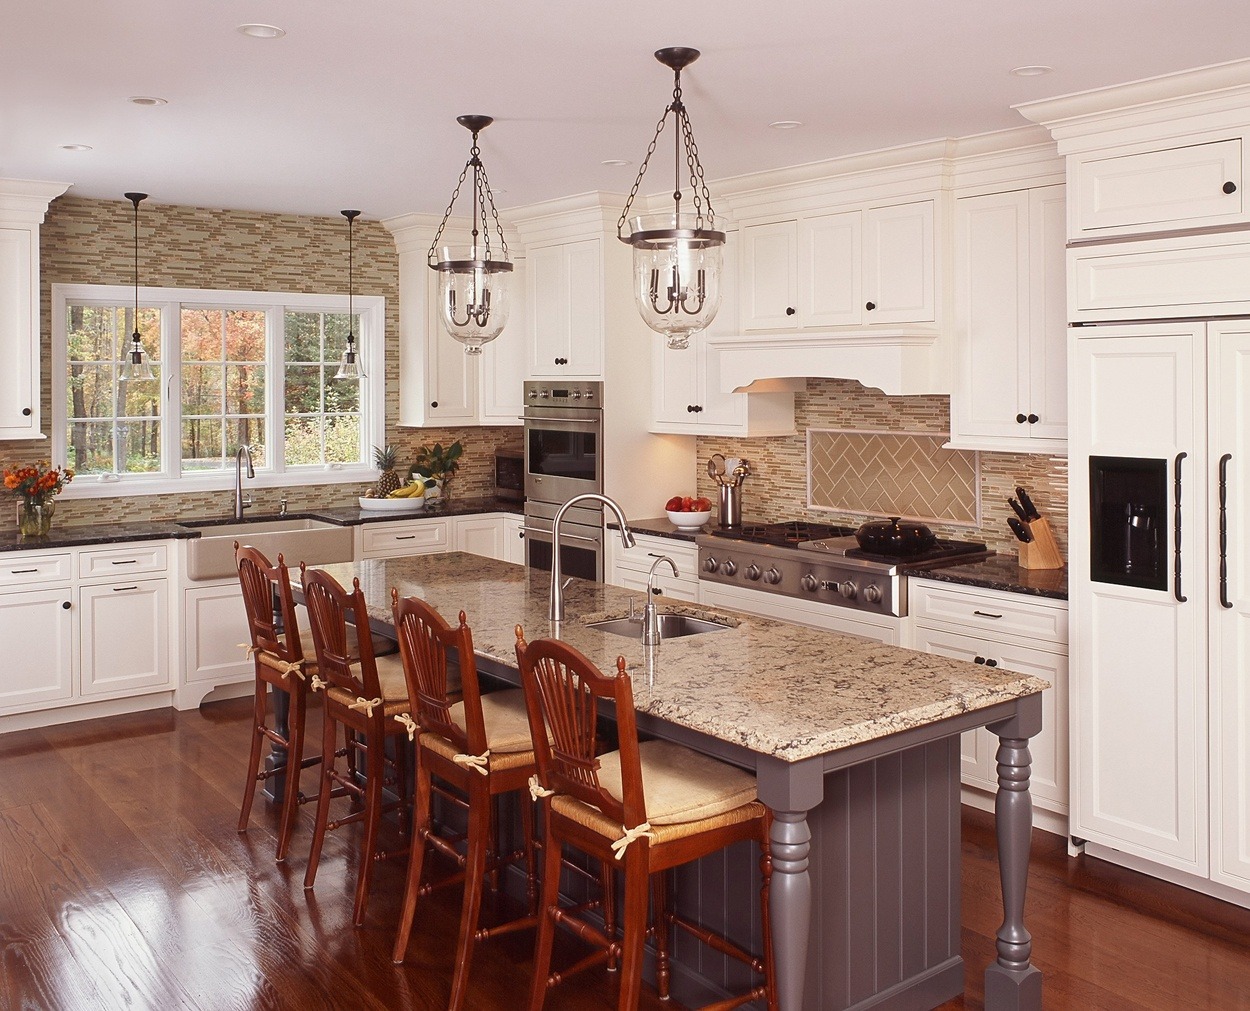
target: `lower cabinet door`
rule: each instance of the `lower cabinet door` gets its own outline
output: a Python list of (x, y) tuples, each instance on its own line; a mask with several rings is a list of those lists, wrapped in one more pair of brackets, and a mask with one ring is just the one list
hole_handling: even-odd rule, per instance
[(35, 709), (71, 698), (73, 689), (73, 627), (72, 590), (66, 587), (23, 591), (0, 594), (0, 639), (9, 658), (20, 658), (21, 662), (6, 662), (0, 670), (0, 715)]
[[(667, 598), (696, 603), (699, 602), (699, 584), (697, 580), (684, 580), (671, 577), (665, 569), (664, 575), (657, 579), (655, 585), (662, 590)], [(641, 592), (645, 598), (648, 581), (648, 573), (621, 566), (615, 570), (612, 582), (624, 588)]]
[(496, 515), (461, 517), (456, 520), (454, 546), (456, 551), (462, 551), (496, 559), (503, 558), (503, 519)]
[(503, 560), (517, 564), (525, 565), (524, 517), (508, 515), (503, 518)]
[(81, 693), (84, 697), (130, 693), (137, 689), (171, 687), (169, 652), (169, 581), (162, 578), (85, 586), (79, 588), (79, 625), (81, 649)]
[(184, 599), (184, 676), (188, 682), (214, 681), (222, 684), (250, 679), (254, 673), (253, 665), (239, 644), (251, 642), (240, 586), (235, 580), (229, 584), (186, 589)]
[[(946, 630), (919, 626), (915, 629), (914, 648), (924, 652), (974, 662), (985, 662), (1004, 669), (1045, 679), (1053, 686), (1043, 693), (1043, 729), (1030, 742), (1029, 748), (1032, 760), (1030, 790), (1035, 799), (1049, 810), (1064, 812), (1068, 811), (1068, 658), (1064, 655), (1029, 646), (981, 639)], [(998, 743), (994, 735), (983, 728), (963, 735), (962, 747), (964, 782), (992, 790), (997, 788), (996, 754)]]

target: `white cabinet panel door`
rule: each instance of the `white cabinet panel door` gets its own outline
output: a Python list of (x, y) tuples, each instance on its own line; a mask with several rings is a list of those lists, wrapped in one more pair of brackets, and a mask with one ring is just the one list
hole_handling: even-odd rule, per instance
[(455, 550), (467, 552), (490, 558), (501, 559), (504, 553), (503, 534), (503, 519), (495, 513), (483, 516), (472, 516), (460, 517), (455, 520)]
[(799, 314), (804, 327), (824, 327), (859, 324), (864, 317), (861, 270), (861, 211), (855, 211), (803, 218), (799, 234), (800, 298)]
[[(870, 208), (865, 215), (863, 295), (865, 299), (865, 321), (870, 324), (888, 324), (932, 322), (936, 319), (935, 282), (934, 209), (932, 200)], [(869, 302), (875, 307), (867, 310)]]
[(1031, 439), (1066, 440), (1068, 427), (1067, 389), (1068, 385), (1067, 271), (1065, 241), (1066, 215), (1066, 186), (1056, 185), (1030, 191), (1029, 263), (1030, 267), (1030, 338), (1028, 346), (1029, 411), (1040, 420), (1026, 426)]
[(239, 644), (251, 641), (240, 586), (235, 583), (186, 589), (184, 597), (185, 612), (184, 677), (189, 682), (209, 682), (228, 683), (248, 680), (254, 673), (253, 660), (247, 659)]
[(0, 713), (16, 712), (71, 698), (73, 690), (74, 616), (71, 587), (65, 587), (0, 593), (0, 637), (10, 658), (20, 657), (22, 662), (7, 661), (0, 670)]
[(793, 329), (799, 326), (797, 303), (797, 260), (798, 224), (796, 219), (743, 226), (740, 230), (742, 244), (741, 261), (741, 292), (739, 304), (739, 320), (743, 331)]
[(4, 359), (4, 367), (0, 371), (0, 438), (11, 439), (30, 438), (38, 434), (40, 420), (38, 332), (34, 322), (32, 306), (32, 281), (36, 267), (33, 233), (28, 229), (0, 228), (0, 352)]
[(169, 640), (169, 584), (166, 578), (81, 586), (79, 593), (81, 660), (81, 693), (84, 697), (128, 693), (137, 689), (170, 687)]

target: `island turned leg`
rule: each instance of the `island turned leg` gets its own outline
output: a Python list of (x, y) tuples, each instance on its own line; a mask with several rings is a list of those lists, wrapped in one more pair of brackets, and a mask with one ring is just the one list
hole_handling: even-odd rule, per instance
[(809, 872), (810, 832), (805, 811), (774, 811), (770, 837), (772, 869), (769, 903), (771, 917), (776, 979), (774, 983), (780, 1011), (799, 1011), (802, 1007), (811, 918), (811, 882)]
[(1014, 719), (1009, 726), (994, 727), (1000, 734), (997, 755), (998, 790), (995, 805), (998, 852), (1004, 913), (1004, 919), (997, 933), (997, 961), (986, 968), (985, 993), (986, 1008), (995, 1011), (1041, 1011), (1042, 974), (1030, 962), (1032, 939), (1023, 921), (1032, 825), (1032, 804), (1029, 788), (1031, 759), (1027, 737), (1017, 736), (1020, 727)]

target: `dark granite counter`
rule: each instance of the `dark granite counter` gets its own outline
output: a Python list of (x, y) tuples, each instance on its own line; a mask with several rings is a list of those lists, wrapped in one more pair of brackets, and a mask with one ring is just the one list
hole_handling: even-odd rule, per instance
[(925, 569), (902, 567), (899, 572), (904, 575), (984, 588), (1064, 600), (1068, 600), (1067, 569), (1026, 569), (1019, 566), (1015, 557), (1010, 554), (1000, 554), (978, 562), (933, 569)]
[(440, 499), (432, 501), (423, 508), (399, 511), (384, 511), (364, 510), (355, 505), (315, 510), (305, 514), (332, 523), (351, 526), (377, 522), (389, 522), (430, 517), (471, 515), (494, 512), (500, 512), (523, 515), (525, 506), (520, 502), (491, 497), (463, 498), (454, 497), (446, 501)]
[(48, 536), (22, 539), (16, 525), (0, 527), (0, 551), (55, 550), (73, 547), (148, 540), (199, 537), (199, 531), (180, 526), (173, 521), (151, 522), (107, 523), (95, 525), (56, 524), (55, 519)]
[[(711, 524), (706, 524), (695, 530), (690, 531), (680, 530), (665, 517), (638, 520), (630, 519), (629, 526), (634, 533), (652, 536), (656, 536), (694, 543), (697, 535), (710, 533), (712, 528)], [(614, 521), (608, 521), (607, 527), (614, 530), (619, 529), (619, 524)]]

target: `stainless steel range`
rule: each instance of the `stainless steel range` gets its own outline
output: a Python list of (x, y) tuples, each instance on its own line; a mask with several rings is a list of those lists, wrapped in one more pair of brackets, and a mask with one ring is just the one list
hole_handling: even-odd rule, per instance
[(934, 568), (976, 560), (992, 554), (983, 543), (940, 540), (933, 549), (905, 558), (871, 554), (858, 547), (853, 528), (802, 522), (748, 525), (737, 530), (717, 531), (697, 537), (700, 580), (747, 588), (786, 597), (811, 599), (876, 615), (901, 617), (907, 614), (906, 581), (899, 576), (899, 568)]

